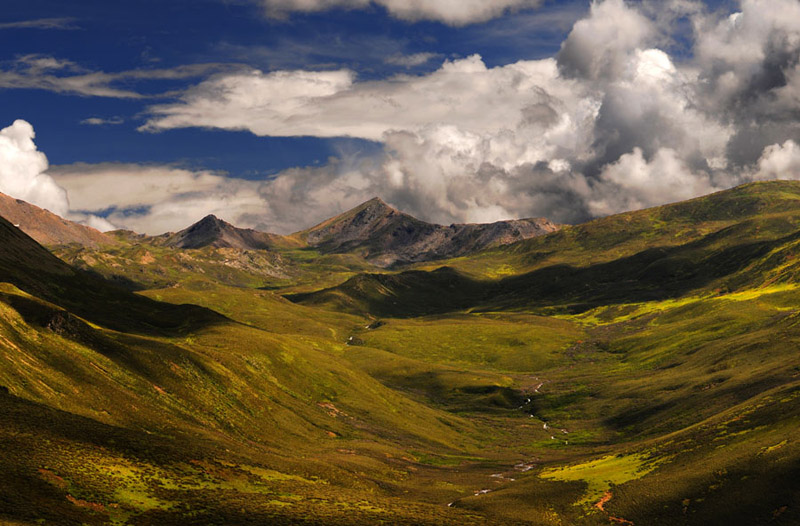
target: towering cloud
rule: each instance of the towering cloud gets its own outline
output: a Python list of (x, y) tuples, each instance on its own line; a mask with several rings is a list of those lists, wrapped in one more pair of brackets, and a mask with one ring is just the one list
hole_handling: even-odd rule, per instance
[(71, 214), (66, 190), (57, 184), (46, 172), (48, 168), (48, 161), (44, 153), (39, 152), (34, 142), (35, 134), (32, 125), (23, 120), (16, 120), (12, 125), (0, 130), (0, 192), (36, 205), (58, 215), (86, 223), (96, 228), (106, 230), (113, 228), (111, 224), (99, 217), (79, 213)]
[(640, 13), (627, 7), (623, 0), (606, 0), (602, 2), (596, 2), (592, 4), (589, 17), (577, 22), (564, 43), (558, 56), (559, 65), (565, 76), (596, 80), (600, 79), (613, 81), (626, 73), (631, 54), (637, 50), (645, 48), (656, 35), (656, 30), (652, 22)]
[(33, 140), (35, 136), (33, 127), (26, 121), (16, 120), (12, 125), (0, 130), (0, 191), (16, 198), (24, 200), (63, 216), (67, 214), (69, 207), (66, 191), (55, 183), (53, 179), (45, 173), (48, 167), (47, 157), (38, 150)]

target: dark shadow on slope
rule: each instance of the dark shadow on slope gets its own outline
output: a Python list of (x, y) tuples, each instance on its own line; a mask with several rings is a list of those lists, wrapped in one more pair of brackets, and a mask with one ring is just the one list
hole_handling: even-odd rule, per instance
[(78, 269), (78, 271), (83, 273), (89, 277), (89, 279), (99, 280), (103, 280), (115, 286), (130, 292), (136, 292), (146, 290), (149, 288), (145, 283), (133, 280), (121, 274), (112, 274), (105, 276), (98, 272), (90, 269)]
[[(0, 301), (10, 306), (31, 326), (49, 331), (98, 352), (132, 372), (157, 384), (165, 382), (171, 375), (164, 365), (168, 362), (182, 363), (187, 361), (207, 378), (216, 378), (218, 375), (181, 348), (155, 339), (124, 333), (111, 333), (93, 328), (81, 319), (74, 315), (53, 305), (31, 298), (19, 295), (0, 293)], [(81, 374), (80, 369), (76, 369), (68, 357), (63, 358), (57, 368), (60, 372), (76, 375)]]
[(39, 473), (43, 466), (52, 466), (60, 460), (67, 450), (60, 448), (61, 443), (76, 443), (128, 458), (143, 460), (150, 463), (167, 465), (205, 456), (199, 439), (185, 440), (177, 438), (168, 439), (101, 423), (91, 419), (55, 409), (8, 394), (0, 389), (0, 490), (0, 524), (4, 519), (29, 522), (42, 521), (58, 525), (106, 524), (107, 519), (88, 509), (73, 505), (65, 496), (66, 490), (46, 481)]
[(149, 334), (180, 334), (192, 332), (211, 325), (228, 322), (227, 318), (211, 310), (193, 305), (175, 305), (158, 302), (131, 292), (94, 275), (80, 271), (66, 264), (10, 223), (0, 217), (0, 282), (7, 282), (30, 294), (62, 307), (94, 323), (116, 330)]
[(383, 376), (378, 379), (388, 387), (408, 394), (424, 403), (433, 404), (454, 413), (483, 413), (506, 414), (510, 411), (518, 410), (526, 401), (526, 396), (522, 391), (489, 383), (482, 383), (475, 378), (468, 384), (454, 385), (443, 378), (441, 373), (437, 371), (428, 371), (414, 374), (400, 374)]
[[(739, 419), (729, 420), (724, 427), (728, 437), (720, 436), (721, 427), (713, 425), (695, 427), (658, 446), (662, 454), (675, 454), (676, 458), (661, 469), (639, 480), (616, 487), (613, 499), (607, 508), (613, 514), (640, 524), (659, 526), (727, 524), (736, 525), (795, 525), (800, 523), (800, 493), (797, 487), (800, 465), (797, 448), (791, 443), (780, 443), (781, 427), (791, 429), (791, 423), (800, 417), (800, 406), (796, 397), (798, 387), (790, 387), (775, 396), (783, 402), (740, 407)], [(782, 444), (774, 452), (766, 452), (765, 443), (759, 439), (773, 430), (779, 431), (767, 445)], [(742, 446), (750, 443), (749, 454), (742, 454)], [(687, 442), (692, 445), (686, 450)]]
[(628, 436), (641, 438), (659, 435), (692, 425), (701, 420), (712, 416), (729, 407), (733, 407), (769, 390), (785, 384), (792, 380), (779, 373), (761, 379), (744, 382), (734, 382), (730, 387), (723, 383), (703, 386), (704, 393), (699, 393), (699, 389), (689, 393), (678, 393), (671, 397), (642, 400), (635, 405), (604, 420), (605, 425)]
[(335, 287), (311, 293), (290, 294), (285, 296), (288, 300), (298, 303), (329, 306), (345, 312), (366, 313), (381, 317), (412, 317), (443, 313), (465, 309), (480, 303), (484, 298), (488, 298), (491, 287), (490, 283), (473, 280), (448, 267), (443, 267), (432, 272), (418, 271), (408, 271), (397, 274), (360, 274)]
[(739, 243), (725, 246), (728, 240), (736, 242), (746, 225), (739, 224), (711, 234), (697, 241), (676, 247), (650, 248), (632, 256), (584, 268), (577, 268), (565, 265), (549, 267), (500, 281), (490, 306), (498, 308), (518, 308), (560, 306), (573, 313), (579, 313), (599, 306), (659, 300), (677, 297), (706, 287), (713, 282), (733, 275), (777, 247), (800, 238), (798, 233), (776, 240)]
[(748, 241), (744, 233), (751, 225), (738, 224), (709, 235), (697, 241), (676, 247), (653, 247), (631, 256), (587, 267), (555, 265), (498, 281), (479, 281), (468, 277), (451, 268), (444, 267), (432, 272), (410, 271), (394, 274), (360, 274), (335, 287), (311, 293), (286, 295), (293, 302), (330, 307), (342, 311), (403, 318), (447, 313), (470, 309), (491, 310), (557, 309), (566, 312), (579, 313), (599, 306), (660, 300), (677, 297), (703, 288), (732, 276), (779, 246), (800, 239), (800, 233), (769, 241)]

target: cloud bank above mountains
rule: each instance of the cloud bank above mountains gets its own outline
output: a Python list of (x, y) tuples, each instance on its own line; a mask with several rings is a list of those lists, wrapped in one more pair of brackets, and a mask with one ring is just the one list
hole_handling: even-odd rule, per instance
[[(141, 131), (158, 132), (190, 127), (248, 131), (260, 136), (354, 137), (382, 143), (379, 155), (343, 155), (324, 166), (287, 170), (267, 181), (247, 181), (174, 167), (113, 164), (57, 167), (49, 172), (68, 192), (74, 209), (91, 212), (109, 209), (111, 223), (151, 234), (178, 229), (210, 212), (239, 225), (285, 233), (301, 229), (376, 195), (419, 218), (437, 222), (485, 222), (516, 217), (546, 216), (558, 222), (576, 222), (603, 215), (681, 200), (755, 180), (800, 178), (800, 8), (799, 0), (742, 0), (738, 13), (710, 12), (703, 3), (686, 0), (631, 5), (621, 0), (594, 1), (587, 16), (575, 24), (555, 57), (488, 67), (479, 55), (446, 61), (437, 70), (423, 75), (399, 75), (383, 80), (360, 80), (353, 70), (216, 71), (170, 103), (152, 106)], [(368, 5), (368, 1), (264, 1), (267, 8), (287, 12)], [(414, 3), (427, 15), (456, 4), (434, 1)], [(447, 13), (479, 13), (481, 3), (462, 2)], [(398, 16), (401, 3), (384, 0), (379, 3)], [(491, 4), (502, 9), (529, 4), (509, 1)], [(691, 36), (673, 34), (676, 27), (691, 27)], [(689, 51), (676, 44), (678, 38), (690, 40)]]
[[(557, 57), (487, 68), (479, 56), (445, 62), (439, 69), (425, 76), (398, 76), (382, 81), (359, 82), (353, 72), (255, 71), (213, 77), (195, 86), (177, 103), (154, 107), (145, 129), (162, 130), (191, 126), (248, 130), (258, 135), (350, 136), (379, 141), (386, 145), (382, 157), (365, 176), (367, 188), (351, 188), (358, 195), (378, 194), (406, 210), (436, 221), (477, 221), (529, 215), (545, 215), (559, 221), (571, 221), (679, 200), (765, 177), (797, 177), (796, 170), (776, 171), (777, 157), (795, 157), (800, 134), (800, 4), (797, 0), (743, 0), (740, 12), (727, 15), (706, 12), (702, 4), (683, 1), (661, 3), (658, 21), (645, 9), (616, 0), (594, 2), (588, 16), (575, 24)], [(693, 28), (693, 56), (676, 58), (669, 54), (671, 18), (687, 17)]]

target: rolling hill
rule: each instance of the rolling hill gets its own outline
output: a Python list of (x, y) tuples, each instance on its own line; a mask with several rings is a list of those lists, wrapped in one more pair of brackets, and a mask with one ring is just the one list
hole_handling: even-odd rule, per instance
[[(59, 255), (83, 254), (85, 271), (69, 267), (8, 222), (0, 221), (0, 382), (0, 520), (15, 524), (377, 524), (608, 525), (797, 524), (800, 520), (800, 443), (796, 431), (800, 422), (800, 265), (800, 183), (787, 181), (754, 184), (680, 203), (603, 218), (506, 245), (491, 245), (393, 271), (381, 266), (410, 247), (424, 247), (431, 228), (375, 200), (297, 236), (312, 247), (268, 249), (160, 247), (147, 238), (116, 234), (120, 247), (58, 249)], [(286, 275), (268, 278), (254, 264), (226, 273), (225, 253), (279, 253)], [(139, 279), (136, 294), (107, 281), (116, 272)], [(413, 231), (400, 244), (390, 242), (397, 228)], [(122, 266), (147, 252), (149, 263)]]

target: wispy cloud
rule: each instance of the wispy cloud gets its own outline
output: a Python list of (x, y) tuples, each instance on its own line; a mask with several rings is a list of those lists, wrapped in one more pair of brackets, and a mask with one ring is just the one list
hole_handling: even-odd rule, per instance
[(416, 53), (408, 55), (400, 54), (396, 54), (389, 57), (385, 60), (386, 63), (409, 68), (419, 66), (427, 63), (436, 58), (441, 56), (440, 54), (427, 52), (423, 52), (421, 53)]
[(0, 89), (38, 89), (58, 93), (84, 96), (135, 99), (158, 98), (171, 95), (170, 93), (151, 94), (117, 86), (121, 84), (128, 85), (139, 82), (199, 78), (215, 73), (239, 69), (240, 66), (214, 63), (179, 66), (174, 68), (129, 70), (113, 73), (89, 70), (71, 61), (44, 55), (28, 55), (16, 58), (6, 69), (0, 69)]
[(80, 124), (89, 125), (99, 126), (108, 125), (119, 125), (125, 122), (122, 117), (115, 117), (117, 116), (109, 118), (91, 117), (80, 121)]
[(10, 22), (0, 22), (0, 30), (7, 29), (29, 29), (52, 30), (76, 30), (81, 28), (76, 23), (78, 19), (71, 17), (59, 17), (55, 18), (42, 18), (29, 20)]
[(396, 71), (398, 66), (407, 68), (406, 64), (398, 64), (391, 60), (395, 58), (414, 57), (418, 59), (424, 56), (431, 58), (438, 56), (422, 54), (413, 42), (408, 38), (377, 34), (363, 35), (356, 34), (346, 35), (332, 31), (321, 31), (311, 35), (282, 36), (265, 45), (254, 45), (246, 46), (225, 42), (217, 45), (215, 50), (220, 58), (229, 62), (246, 63), (254, 67), (264, 70), (295, 69), (330, 69), (346, 67), (367, 76), (384, 74), (387, 70)]
[(455, 26), (460, 26), (482, 22), (522, 9), (537, 7), (541, 4), (541, 0), (454, 1), (450, 0), (418, 0), (411, 2), (404, 0), (258, 0), (263, 6), (267, 15), (274, 18), (285, 18), (292, 13), (299, 12), (303, 13), (324, 11), (332, 9), (365, 9), (374, 4), (386, 9), (391, 16), (408, 21), (432, 20)]

